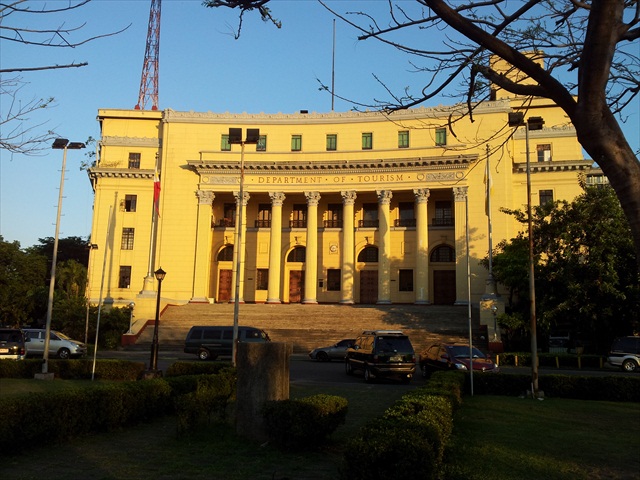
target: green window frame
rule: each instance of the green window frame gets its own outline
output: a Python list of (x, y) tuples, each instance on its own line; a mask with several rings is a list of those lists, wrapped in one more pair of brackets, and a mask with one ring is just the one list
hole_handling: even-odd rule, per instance
[(329, 151), (336, 151), (337, 149), (337, 134), (327, 134), (326, 137), (326, 150)]
[(373, 134), (370, 132), (364, 132), (366, 133), (362, 133), (362, 149), (364, 150), (368, 150), (372, 149)]
[(229, 141), (229, 135), (227, 134), (222, 134), (221, 137), (221, 151), (231, 151), (231, 145)]
[(292, 135), (291, 140), (291, 151), (301, 151), (302, 149), (302, 135)]
[(435, 133), (435, 140), (436, 146), (445, 146), (447, 143), (447, 133), (446, 128), (436, 128)]
[(266, 135), (260, 135), (256, 147), (256, 151), (266, 151), (267, 149), (267, 139)]
[(409, 133), (408, 129), (403, 131), (399, 131), (398, 134), (398, 148), (408, 148), (409, 146)]

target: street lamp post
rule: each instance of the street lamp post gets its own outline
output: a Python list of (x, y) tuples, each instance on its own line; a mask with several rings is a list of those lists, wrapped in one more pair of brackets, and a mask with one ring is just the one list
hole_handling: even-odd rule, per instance
[(165, 279), (166, 272), (160, 268), (154, 272), (156, 278), (158, 282), (157, 299), (156, 305), (155, 320), (153, 338), (151, 350), (150, 365), (150, 372), (155, 375), (158, 369), (157, 367), (158, 363), (158, 350), (159, 344), (158, 337), (159, 323), (160, 309), (161, 289), (162, 281)]
[(130, 310), (130, 318), (129, 329), (127, 333), (130, 335), (132, 334), (132, 329), (133, 313), (135, 305), (135, 303), (134, 302), (130, 302), (128, 306), (129, 306)]
[(493, 316), (494, 324), (493, 342), (497, 342), (498, 341), (497, 334), (497, 313), (498, 307), (494, 303), (491, 307), (491, 311)]
[(258, 144), (260, 134), (259, 129), (247, 129), (247, 135), (245, 140), (242, 140), (242, 128), (229, 128), (229, 144), (241, 144), (241, 149), (239, 194), (236, 219), (237, 231), (237, 245), (234, 246), (234, 250), (236, 269), (235, 283), (233, 341), (232, 348), (232, 364), (236, 366), (236, 353), (238, 334), (239, 304), (241, 258), (243, 218), (244, 190), (244, 160), (245, 144)]
[(52, 313), (54, 294), (58, 244), (60, 223), (62, 204), (67, 151), (69, 149), (80, 149), (85, 148), (85, 144), (80, 142), (71, 142), (67, 139), (59, 138), (54, 140), (52, 149), (63, 149), (63, 157), (59, 193), (54, 241), (52, 259), (48, 300), (47, 308), (45, 341), (42, 368), (42, 374), (48, 374), (48, 362), (50, 343), (50, 336)]

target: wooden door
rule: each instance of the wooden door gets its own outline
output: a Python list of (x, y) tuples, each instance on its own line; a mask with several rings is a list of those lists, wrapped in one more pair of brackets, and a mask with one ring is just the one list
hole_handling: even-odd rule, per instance
[(218, 303), (228, 302), (231, 298), (232, 278), (232, 269), (222, 269), (219, 271), (218, 294)]
[(434, 299), (433, 303), (439, 305), (453, 305), (456, 300), (456, 279), (454, 270), (447, 271), (445, 270), (441, 271), (437, 270), (433, 272), (434, 274)]
[(360, 273), (360, 304), (375, 304), (378, 299), (378, 270), (362, 270)]
[(304, 270), (291, 270), (289, 277), (289, 303), (301, 303), (303, 298), (304, 292)]

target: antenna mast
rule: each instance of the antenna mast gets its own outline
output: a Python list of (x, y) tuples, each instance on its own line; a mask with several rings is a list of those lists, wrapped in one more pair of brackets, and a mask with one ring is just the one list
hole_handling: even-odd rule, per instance
[(138, 102), (134, 109), (140, 110), (144, 110), (149, 98), (151, 98), (152, 110), (158, 110), (158, 88), (159, 66), (159, 52), (160, 30), (161, 6), (161, 0), (151, 0), (148, 30), (146, 43), (146, 47), (142, 72)]

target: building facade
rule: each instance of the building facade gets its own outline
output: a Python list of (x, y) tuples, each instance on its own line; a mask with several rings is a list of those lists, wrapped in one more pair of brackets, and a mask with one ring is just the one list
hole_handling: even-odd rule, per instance
[[(522, 226), (500, 208), (525, 209), (527, 204), (527, 154), (531, 165), (530, 181), (532, 205), (579, 195), (578, 175), (589, 173), (593, 162), (584, 159), (573, 127), (560, 108), (542, 99), (501, 98), (475, 106), (471, 119), (466, 105), (411, 109), (386, 114), (375, 112), (247, 114), (103, 109), (98, 114), (101, 131), (96, 164), (89, 172), (95, 194), (91, 242), (99, 247), (90, 253), (89, 300), (123, 306), (155, 296), (154, 270), (161, 266), (168, 274), (162, 285), (163, 303), (234, 302), (237, 288), (240, 302), (378, 304), (465, 304), (479, 301), (486, 292), (488, 271), (478, 263), (487, 256), (490, 245), (515, 236)], [(535, 131), (509, 125), (509, 113), (523, 111), (525, 118), (543, 117), (544, 127)], [(243, 141), (250, 129), (258, 129), (257, 143), (237, 145), (229, 128), (241, 128)], [(234, 254), (240, 243), (240, 259)]]

